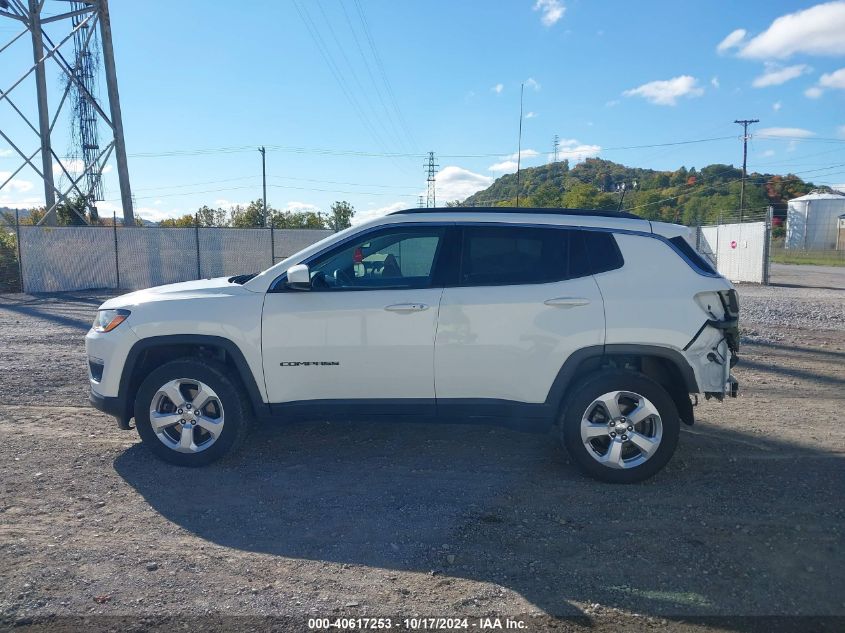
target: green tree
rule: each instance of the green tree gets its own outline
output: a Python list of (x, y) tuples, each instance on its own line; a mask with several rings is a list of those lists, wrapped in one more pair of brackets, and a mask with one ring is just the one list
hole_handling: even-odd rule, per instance
[(195, 226), (196, 218), (193, 214), (186, 214), (177, 218), (170, 218), (162, 220), (159, 224), (160, 227), (169, 228), (189, 228)]
[[(260, 198), (251, 202), (245, 207), (238, 205), (232, 208), (230, 212), (230, 226), (237, 228), (252, 228), (268, 226), (267, 219), (264, 212), (263, 202)], [(268, 215), (271, 211), (268, 207)]]
[(346, 201), (336, 201), (331, 205), (330, 212), (328, 219), (328, 226), (336, 232), (342, 230), (351, 226), (351, 220), (355, 213), (354, 207)]
[(199, 226), (204, 227), (223, 227), (228, 226), (229, 223), (226, 210), (219, 208), (212, 208), (205, 205), (199, 208), (196, 214), (196, 220)]
[(273, 211), (271, 215), (271, 223), (274, 228), (289, 229), (320, 229), (331, 228), (326, 222), (320, 212), (308, 211)]
[(86, 225), (86, 214), (87, 204), (85, 200), (81, 195), (62, 201), (57, 204), (56, 209), (57, 224), (69, 226), (82, 226)]

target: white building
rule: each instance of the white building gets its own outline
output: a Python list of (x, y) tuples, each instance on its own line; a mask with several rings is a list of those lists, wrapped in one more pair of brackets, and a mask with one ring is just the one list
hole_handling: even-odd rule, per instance
[(822, 250), (831, 250), (836, 249), (839, 219), (845, 214), (845, 195), (838, 193), (826, 193), (812, 192), (806, 195), (788, 201), (785, 247), (789, 249)]

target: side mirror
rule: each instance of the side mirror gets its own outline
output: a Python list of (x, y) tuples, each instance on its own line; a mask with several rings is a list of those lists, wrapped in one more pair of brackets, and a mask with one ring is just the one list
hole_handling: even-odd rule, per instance
[(304, 264), (298, 264), (287, 269), (287, 287), (296, 290), (311, 290), (311, 284), (310, 271), (308, 265)]

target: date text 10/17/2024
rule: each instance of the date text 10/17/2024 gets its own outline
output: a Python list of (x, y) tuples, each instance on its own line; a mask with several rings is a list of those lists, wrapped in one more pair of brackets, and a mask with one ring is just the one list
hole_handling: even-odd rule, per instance
[(381, 617), (338, 617), (334, 618), (308, 618), (308, 629), (315, 630), (357, 630), (361, 631), (376, 630), (438, 630), (442, 631), (459, 630), (527, 630), (526, 622), (519, 619), (492, 617), (467, 618), (463, 617), (450, 618), (446, 617), (423, 617), (401, 618), (396, 619)]

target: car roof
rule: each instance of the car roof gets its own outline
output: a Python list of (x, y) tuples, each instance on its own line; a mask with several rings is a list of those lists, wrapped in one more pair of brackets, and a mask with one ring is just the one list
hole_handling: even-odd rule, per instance
[(458, 213), (463, 212), (476, 214), (489, 213), (504, 213), (547, 214), (577, 216), (586, 216), (620, 218), (642, 220), (639, 216), (629, 213), (620, 211), (565, 208), (506, 207), (456, 207), (411, 208), (392, 212), (388, 215), (422, 214), (437, 213)]

